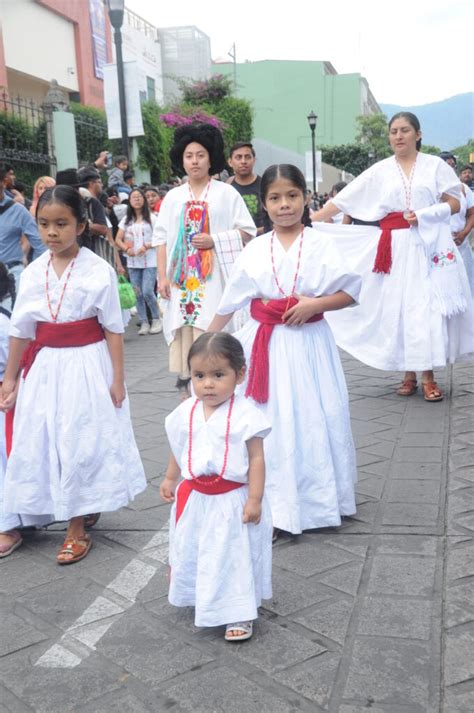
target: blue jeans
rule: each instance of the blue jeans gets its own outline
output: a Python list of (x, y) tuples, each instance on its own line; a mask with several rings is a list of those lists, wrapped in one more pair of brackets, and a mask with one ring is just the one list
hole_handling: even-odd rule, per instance
[(128, 268), (130, 281), (134, 288), (137, 296), (137, 310), (139, 318), (141, 322), (148, 322), (145, 303), (148, 305), (153, 319), (159, 319), (159, 315), (156, 296), (154, 292), (157, 276), (157, 267), (151, 267), (149, 268)]

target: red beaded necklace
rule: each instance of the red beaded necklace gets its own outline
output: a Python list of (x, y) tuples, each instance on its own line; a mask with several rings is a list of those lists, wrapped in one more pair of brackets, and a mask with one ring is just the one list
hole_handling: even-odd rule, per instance
[(278, 279), (275, 267), (274, 256), (274, 244), (275, 230), (272, 231), (270, 248), (271, 256), (272, 269), (274, 278), (278, 289), (281, 294), (285, 298), (289, 299), (294, 296), (297, 280), (299, 273), (300, 266), (304, 232), (304, 225), (300, 235), (300, 242), (297, 261), (297, 265), (295, 273), (292, 287), (290, 295), (286, 295), (281, 286)]
[(53, 311), (49, 294), (49, 269), (52, 259), (52, 254), (50, 254), (46, 270), (46, 281), (45, 286), (47, 303), (50, 314), (53, 322), (56, 323), (57, 321), (62, 304), (64, 296), (71, 274), (73, 268), (75, 263), (76, 258), (74, 258), (70, 264), (70, 267), (63, 286), (58, 305), (56, 312)]
[[(220, 473), (214, 478), (201, 481), (204, 485), (209, 486), (213, 485), (222, 479), (226, 469), (229, 447), (229, 441), (231, 418), (234, 402), (234, 395), (231, 396), (227, 416), (227, 425), (225, 439), (225, 446), (223, 466)], [(197, 398), (190, 412), (189, 427), (188, 456), (188, 470), (192, 479), (200, 478), (194, 474), (192, 470), (192, 452), (193, 430), (193, 419), (195, 410), (200, 401)]]

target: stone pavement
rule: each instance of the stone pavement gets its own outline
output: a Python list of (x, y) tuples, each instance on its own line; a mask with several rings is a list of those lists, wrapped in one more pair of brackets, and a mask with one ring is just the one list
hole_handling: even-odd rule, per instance
[(358, 512), (338, 530), (319, 531), (280, 540), (274, 548), (274, 598), (263, 607), (253, 640), (239, 645), (224, 644), (221, 630), (196, 630), (191, 610), (176, 610), (166, 603), (167, 506), (159, 502), (158, 488), (168, 455), (162, 420), (176, 403), (162, 336), (137, 338), (133, 329), (126, 338), (127, 376), (137, 438), (150, 483), (148, 489), (128, 509), (103, 515), (94, 532), (94, 547), (86, 560), (71, 567), (59, 568), (53, 559), (63, 537), (63, 524), (26, 536), (26, 545), (0, 564), (0, 713), (180, 713), (298, 713), (324, 711), (335, 713), (457, 713), (474, 711), (474, 438), (474, 367), (458, 366), (438, 375), (448, 397), (440, 404), (425, 404), (419, 394), (405, 400), (393, 394), (399, 375), (374, 371), (344, 355), (359, 465)]

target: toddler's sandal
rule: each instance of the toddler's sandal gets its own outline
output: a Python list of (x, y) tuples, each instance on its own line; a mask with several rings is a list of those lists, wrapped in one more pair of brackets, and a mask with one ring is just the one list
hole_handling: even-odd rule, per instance
[[(253, 633), (253, 621), (248, 621), (246, 622), (240, 622), (232, 624), (228, 624), (226, 627), (225, 636), (225, 640), (230, 642), (247, 640), (251, 638)], [(238, 634), (232, 636), (230, 632), (241, 632)]]

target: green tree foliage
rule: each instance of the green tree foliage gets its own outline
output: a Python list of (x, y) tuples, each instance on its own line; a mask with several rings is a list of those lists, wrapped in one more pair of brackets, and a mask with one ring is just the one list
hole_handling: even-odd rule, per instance
[(356, 176), (363, 172), (373, 162), (374, 158), (370, 156), (365, 146), (358, 144), (344, 144), (346, 145), (333, 146), (329, 147), (325, 146), (321, 147), (323, 162), (334, 166), (340, 170), (346, 171)]
[(457, 157), (458, 167), (470, 163), (470, 154), (474, 154), (474, 138), (469, 140), (466, 144), (452, 149), (452, 153)]
[(142, 103), (142, 116), (145, 135), (137, 139), (139, 150), (139, 165), (141, 169), (150, 169), (151, 180), (153, 184), (158, 184), (165, 181), (172, 173), (171, 165), (169, 157), (169, 152), (172, 143), (173, 131), (169, 128), (160, 120), (160, 116), (162, 109), (153, 101)]
[(210, 79), (202, 80), (190, 80), (178, 79), (177, 82), (182, 94), (182, 102), (195, 107), (205, 105), (217, 107), (221, 101), (232, 94), (232, 83), (231, 79), (221, 74), (213, 75)]
[(246, 100), (232, 96), (232, 90), (233, 84), (231, 79), (223, 75), (214, 75), (210, 79), (201, 81), (188, 81), (182, 80), (178, 82), (183, 96), (182, 102), (172, 108), (172, 112), (177, 112), (185, 116), (190, 116), (198, 110), (217, 119), (222, 130), (227, 149), (238, 140), (250, 141), (253, 133), (252, 120), (252, 111), (250, 103)]
[(381, 113), (364, 116), (360, 116), (356, 118), (357, 128), (357, 133), (355, 143), (362, 145), (365, 149), (367, 153), (373, 154), (373, 160), (379, 160), (387, 157), (392, 153), (388, 141), (388, 126), (386, 114)]
[(435, 155), (440, 155), (438, 154), (442, 151), (437, 147), (432, 145), (424, 144), (422, 143), (420, 151), (424, 153)]
[(48, 159), (48, 148), (45, 122), (41, 122), (38, 126), (31, 126), (22, 118), (0, 111), (0, 161), (13, 165), (17, 179), (25, 183), (27, 193), (31, 194), (34, 183), (38, 177), (50, 174), (50, 169)]

